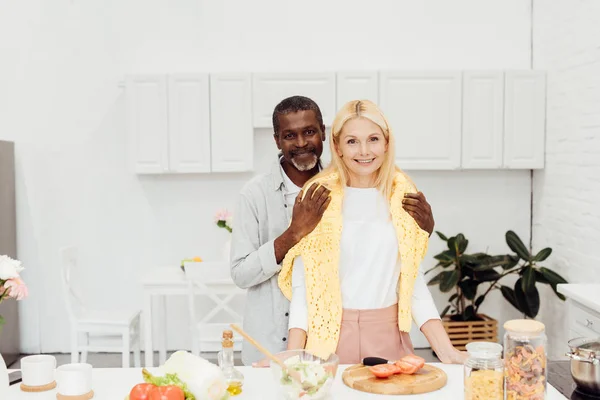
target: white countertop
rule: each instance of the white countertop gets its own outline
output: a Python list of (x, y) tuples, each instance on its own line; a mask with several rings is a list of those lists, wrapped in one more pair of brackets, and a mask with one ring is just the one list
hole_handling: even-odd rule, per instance
[[(143, 382), (141, 368), (106, 368), (93, 370), (93, 389), (95, 393), (94, 400), (119, 400), (124, 399), (134, 385)], [(242, 394), (230, 398), (232, 400), (275, 400), (279, 399), (275, 382), (270, 369), (257, 369), (249, 367), (239, 367), (245, 378)], [(463, 367), (459, 365), (432, 364), (444, 370), (448, 376), (448, 382), (445, 387), (437, 391), (425, 394), (402, 396), (406, 398), (428, 400), (438, 400), (459, 399), (463, 398)], [(353, 400), (370, 399), (375, 400), (398, 399), (398, 396), (391, 396), (377, 395), (360, 392), (349, 388), (342, 382), (341, 377), (343, 370), (348, 366), (340, 366), (338, 370), (332, 391), (332, 400)], [(11, 400), (56, 400), (56, 390), (43, 393), (25, 393), (20, 390), (19, 384), (14, 384), (9, 391)], [(547, 400), (567, 400), (556, 389), (549, 385)]]
[(600, 313), (600, 284), (559, 284), (557, 287), (557, 291), (567, 297), (595, 311)]

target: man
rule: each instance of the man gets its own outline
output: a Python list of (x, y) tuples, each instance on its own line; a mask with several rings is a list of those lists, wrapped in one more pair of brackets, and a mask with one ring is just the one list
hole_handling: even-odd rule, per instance
[[(311, 186), (304, 197), (298, 195), (306, 182), (319, 172), (325, 134), (325, 128), (319, 106), (312, 100), (302, 96), (293, 96), (282, 101), (276, 106), (273, 115), (274, 140), (280, 152), (269, 173), (256, 176), (244, 186), (239, 197), (232, 235), (231, 275), (236, 285), (247, 290), (246, 305), (244, 315), (244, 330), (273, 353), (285, 351), (288, 331), (289, 303), (278, 288), (277, 275), (281, 268), (280, 264), (289, 250), (316, 227), (329, 203), (329, 192), (326, 188)], [(420, 227), (431, 234), (434, 224), (430, 207), (422, 193), (408, 194), (404, 201), (404, 207), (415, 219)], [(266, 366), (263, 355), (250, 344), (244, 340), (242, 354), (243, 365)]]

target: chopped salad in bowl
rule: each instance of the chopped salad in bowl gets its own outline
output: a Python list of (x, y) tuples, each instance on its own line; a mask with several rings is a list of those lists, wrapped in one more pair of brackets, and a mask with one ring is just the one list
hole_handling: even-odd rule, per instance
[(326, 399), (330, 392), (337, 370), (339, 363), (339, 358), (334, 353), (326, 360), (320, 358), (304, 350), (290, 350), (276, 354), (276, 357), (283, 361), (287, 368), (298, 373), (301, 383), (297, 381), (290, 376), (276, 363), (272, 361), (270, 365), (273, 375), (281, 393), (285, 400), (299, 399), (308, 400), (315, 400)]

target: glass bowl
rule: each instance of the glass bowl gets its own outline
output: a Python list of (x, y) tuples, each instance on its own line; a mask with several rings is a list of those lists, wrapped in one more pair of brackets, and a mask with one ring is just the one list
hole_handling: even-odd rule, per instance
[(337, 355), (331, 354), (329, 358), (325, 360), (315, 356), (305, 350), (289, 350), (274, 355), (286, 364), (290, 370), (297, 370), (301, 378), (302, 385), (287, 375), (278, 364), (272, 361), (270, 363), (271, 370), (280, 394), (286, 400), (300, 399), (305, 400), (317, 400), (329, 398), (331, 390), (337, 371), (339, 363), (339, 359)]

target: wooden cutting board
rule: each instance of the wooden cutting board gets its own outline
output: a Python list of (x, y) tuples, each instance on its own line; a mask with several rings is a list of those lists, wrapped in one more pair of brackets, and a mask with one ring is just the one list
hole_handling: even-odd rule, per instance
[(397, 374), (390, 377), (381, 379), (376, 377), (369, 371), (368, 367), (358, 364), (350, 367), (345, 370), (342, 375), (343, 382), (349, 387), (360, 391), (378, 394), (395, 395), (400, 395), (419, 394), (431, 392), (439, 389), (446, 385), (447, 379), (446, 373), (442, 370), (434, 366), (427, 364), (420, 370), (413, 375)]

